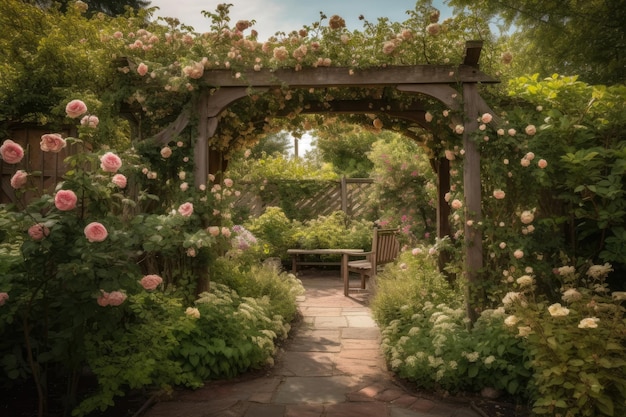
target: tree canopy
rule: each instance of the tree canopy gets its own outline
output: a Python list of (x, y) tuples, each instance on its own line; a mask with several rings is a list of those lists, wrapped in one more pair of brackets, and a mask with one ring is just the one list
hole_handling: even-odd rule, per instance
[(566, 75), (579, 75), (580, 79), (593, 84), (610, 84), (623, 83), (626, 77), (626, 0), (599, 0), (577, 1), (546, 0), (542, 1), (530, 0), (451, 0), (450, 4), (459, 7), (470, 7), (485, 16), (502, 18), (506, 24), (515, 26), (511, 42), (515, 45), (516, 59), (521, 61), (526, 73), (538, 72), (543, 76), (549, 76), (554, 73)]

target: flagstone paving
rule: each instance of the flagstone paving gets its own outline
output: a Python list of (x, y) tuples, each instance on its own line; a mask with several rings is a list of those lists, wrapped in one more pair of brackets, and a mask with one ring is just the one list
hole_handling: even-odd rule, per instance
[(212, 382), (197, 390), (177, 392), (171, 399), (156, 403), (143, 417), (482, 417), (469, 403), (451, 403), (424, 398), (403, 389), (388, 371), (379, 347), (380, 333), (368, 307), (368, 294), (364, 292), (352, 293), (345, 298), (338, 271), (335, 275), (309, 273), (300, 277), (307, 292), (297, 300), (303, 321), (294, 329), (293, 335), (276, 359), (276, 365), (263, 376), (228, 381)]

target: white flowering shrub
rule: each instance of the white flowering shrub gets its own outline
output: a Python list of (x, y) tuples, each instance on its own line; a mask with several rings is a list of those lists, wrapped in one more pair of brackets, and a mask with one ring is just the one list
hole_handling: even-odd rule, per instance
[(509, 314), (503, 322), (523, 344), (529, 369), (533, 372), (531, 396), (533, 403), (533, 412), (537, 415), (564, 416), (617, 416), (626, 415), (626, 362), (624, 358), (626, 338), (626, 325), (623, 303), (626, 298), (625, 292), (610, 292), (605, 280), (612, 269), (610, 263), (580, 268), (565, 265), (555, 271), (561, 282), (560, 300), (549, 299), (536, 293), (536, 286), (525, 281), (518, 281), (516, 290), (509, 292), (503, 300), (504, 307)]

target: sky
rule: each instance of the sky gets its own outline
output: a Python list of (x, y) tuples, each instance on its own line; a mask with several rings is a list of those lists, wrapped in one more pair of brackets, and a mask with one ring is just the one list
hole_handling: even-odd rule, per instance
[[(175, 17), (185, 24), (193, 27), (196, 32), (209, 31), (210, 20), (202, 15), (200, 11), (214, 12), (218, 4), (225, 3), (234, 4), (230, 9), (231, 27), (239, 20), (255, 20), (256, 24), (252, 27), (259, 33), (259, 40), (265, 40), (279, 31), (283, 31), (287, 33), (318, 21), (322, 11), (328, 18), (335, 14), (343, 17), (349, 30), (363, 30), (363, 22), (358, 19), (359, 15), (363, 15), (367, 21), (376, 22), (379, 17), (386, 17), (393, 21), (401, 22), (409, 18), (405, 11), (415, 9), (416, 0), (208, 0), (151, 0), (151, 6), (161, 9), (155, 13), (155, 17)], [(449, 17), (451, 13), (449, 8), (443, 4), (443, 0), (434, 0), (433, 5), (440, 9), (442, 18)]]

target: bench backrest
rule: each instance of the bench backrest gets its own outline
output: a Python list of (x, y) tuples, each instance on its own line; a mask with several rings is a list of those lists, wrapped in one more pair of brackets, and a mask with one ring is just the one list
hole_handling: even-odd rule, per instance
[(398, 255), (400, 250), (400, 244), (396, 236), (399, 229), (382, 229), (374, 228), (372, 244), (372, 252), (374, 252), (374, 256), (372, 260), (373, 268), (375, 268), (380, 265), (386, 264), (394, 261)]

